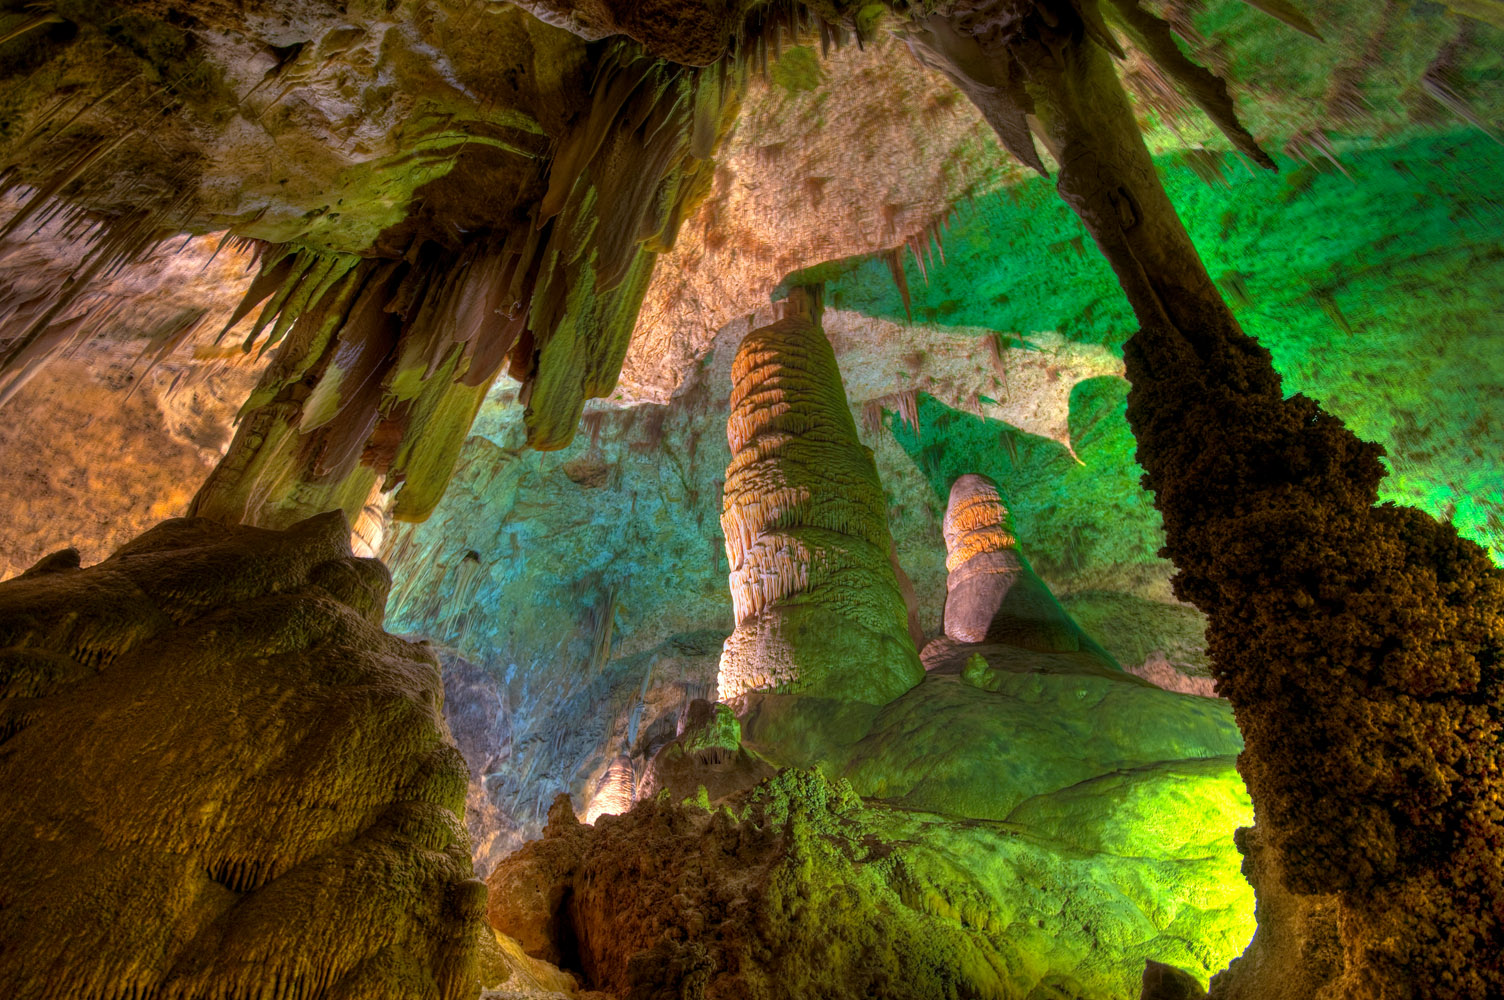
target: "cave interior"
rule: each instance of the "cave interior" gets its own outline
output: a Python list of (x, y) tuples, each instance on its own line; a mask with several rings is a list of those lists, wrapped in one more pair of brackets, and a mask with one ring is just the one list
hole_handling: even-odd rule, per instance
[(0, 638), (0, 996), (20, 1000), (907, 1000), (1500, 1000), (1504, 989), (1504, 2), (1450, 0), (0, 0)]

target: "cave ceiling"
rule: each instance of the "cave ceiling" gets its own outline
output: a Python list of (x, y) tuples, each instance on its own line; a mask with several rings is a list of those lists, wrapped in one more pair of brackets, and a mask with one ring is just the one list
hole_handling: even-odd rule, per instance
[[(274, 359), (242, 415), (243, 432), (196, 513), (283, 525), (333, 503), (353, 512), (374, 491), (407, 490), (398, 517), (423, 519), (443, 492), (464, 433), (491, 384), (515, 378), (533, 448), (567, 446), (592, 396), (624, 404), (668, 401), (728, 322), (756, 311), (790, 274), (884, 254), (910, 313), (906, 271), (943, 266), (945, 227), (962, 205), (1056, 169), (1061, 132), (1034, 112), (1044, 65), (1075, 44), (1111, 53), (1151, 152), (1194, 167), (1215, 185), (1224, 171), (1274, 166), (1270, 154), (1340, 171), (1340, 136), (1384, 137), (1448, 123), (1487, 131), (1498, 107), (1497, 3), (1471, 0), (1452, 8), (1323, 0), (1309, 4), (974, 3), (607, 3), (376, 0), (346, 3), (9, 3), (0, 62), (0, 160), (13, 210), (0, 235), (13, 241), (52, 225), (66, 260), (49, 298), (35, 274), (7, 282), (1, 380), (10, 384), (104, 327), (95, 282), (179, 236), (219, 233), (260, 272), (227, 322), (247, 353)], [(1013, 243), (1014, 267), (1053, 267), (1054, 248)]]

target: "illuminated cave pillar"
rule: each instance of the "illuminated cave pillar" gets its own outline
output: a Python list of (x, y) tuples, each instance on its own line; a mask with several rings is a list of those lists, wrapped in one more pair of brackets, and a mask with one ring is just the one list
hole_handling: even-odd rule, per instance
[(869, 452), (860, 444), (832, 349), (820, 325), (817, 290), (795, 289), (785, 318), (746, 336), (733, 363), (728, 439), (732, 455), (725, 479), (722, 517), (736, 627), (724, 645), (719, 672), (719, 696), (726, 700), (756, 690), (800, 692), (882, 705), (909, 689), (924, 676), (908, 626), (907, 608), (889, 557), (891, 546), (884, 494)]
[(962, 643), (1000, 643), (1041, 652), (1090, 652), (1111, 660), (1071, 619), (1019, 550), (1007, 509), (993, 480), (981, 474), (960, 476), (952, 486), (942, 528), (947, 549), (947, 593), (944, 611), (944, 634)]
[[(1504, 575), (1480, 548), (1417, 510), (1379, 503), (1380, 453), (1303, 395), (1287, 396), (1268, 350), (1240, 330), (1166, 195), (1106, 47), (1117, 47), (1091, 8), (1054, 0), (970, 0), (926, 21), (910, 42), (967, 91), (1009, 150), (1043, 171), (1030, 131), (1037, 133), (1057, 161), (1057, 192), (1079, 217), (1112, 267), (1141, 327), (1124, 346), (1129, 421), (1163, 527), (1177, 595), (1205, 611), (1213, 677), (1234, 709), (1246, 743), (1238, 763), (1256, 809), (1257, 825), (1241, 842), (1259, 899), (1260, 929), (1246, 956), (1213, 981), (1210, 995), (1221, 1000), (1281, 996), (1415, 996), (1478, 998), (1504, 996), (1504, 781), (1498, 735), (1504, 725)], [(1131, 0), (1110, 4), (1138, 48), (1169, 72), (1250, 160), (1274, 166), (1236, 119), (1225, 85), (1189, 62), (1162, 21)]]

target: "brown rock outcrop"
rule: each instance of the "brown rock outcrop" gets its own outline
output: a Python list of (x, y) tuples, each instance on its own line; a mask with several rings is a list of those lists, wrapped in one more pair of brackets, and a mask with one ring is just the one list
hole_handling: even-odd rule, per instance
[[(1240, 764), (1282, 885), (1299, 896), (1335, 896), (1344, 963), (1321, 997), (1415, 996), (1480, 998), (1504, 995), (1504, 671), (1504, 575), (1479, 547), (1413, 509), (1376, 505), (1380, 453), (1302, 395), (1286, 399), (1267, 350), (1243, 333), (1209, 276), (1157, 177), (1107, 52), (1117, 46), (1095, 11), (1050, 0), (987, 0), (959, 5), (915, 34), (915, 42), (968, 91), (1011, 152), (1041, 168), (1031, 132), (1036, 132), (1059, 163), (1058, 189), (1110, 262), (1142, 327), (1125, 348), (1130, 420), (1166, 532), (1166, 553), (1177, 565), (1176, 592), (1209, 616), (1208, 639), (1218, 691), (1232, 702), (1247, 745)], [(1255, 163), (1273, 164), (1236, 120), (1224, 84), (1187, 60), (1165, 24), (1131, 0), (1112, 0), (1113, 16), (1135, 42)], [(1270, 995), (1293, 975), (1280, 962), (1238, 971), (1254, 978), (1250, 995)]]
[(753, 690), (802, 691), (881, 705), (909, 689), (923, 676), (909, 628), (909, 614), (888, 556), (892, 546), (883, 491), (869, 453), (860, 444), (832, 349), (819, 324), (818, 292), (795, 291), (787, 318), (748, 334), (733, 363), (731, 409), (726, 432), (733, 456), (726, 472), (722, 518), (736, 627), (724, 647), (719, 672), (720, 698), (730, 699)]
[(1300, 895), (1285, 888), (1278, 854), (1265, 843), (1259, 828), (1240, 828), (1235, 839), (1243, 855), (1242, 872), (1256, 891), (1258, 929), (1244, 953), (1212, 980), (1212, 992), (1220, 1000), (1307, 1000), (1322, 995), (1322, 991), (1343, 969), (1342, 943), (1338, 927), (1339, 906), (1330, 895)]
[(947, 549), (947, 594), (944, 612), (944, 635), (963, 643), (999, 643), (1040, 652), (1094, 651), (1110, 662), (1111, 658), (1084, 634), (1029, 565), (1018, 546), (1006, 508), (993, 481), (983, 475), (969, 474), (959, 477), (952, 486), (942, 527)]
[(440, 716), (443, 691), (436, 662), (427, 649), (385, 634), (379, 626), (390, 579), (380, 563), (350, 556), (348, 525), (336, 512), (275, 532), (189, 519), (164, 522), (96, 566), (79, 570), (73, 560), (49, 560), (0, 589), (0, 849), (0, 994), (26, 998), (396, 996), (457, 1000), (475, 996), (475, 964), (487, 891), (473, 876), (462, 820), (467, 772)]

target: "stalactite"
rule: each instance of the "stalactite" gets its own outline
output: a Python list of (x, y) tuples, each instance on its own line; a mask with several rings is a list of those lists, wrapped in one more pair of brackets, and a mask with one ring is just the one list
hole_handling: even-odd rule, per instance
[(243, 412), (242, 427), (227, 457), (194, 501), (194, 513), (229, 522), (283, 524), (334, 505), (355, 516), (374, 481), (395, 494), (393, 518), (421, 522), (439, 501), (485, 392), (505, 365), (521, 381), (529, 445), (542, 449), (560, 448), (572, 441), (586, 399), (612, 391), (656, 256), (671, 247), (681, 220), (709, 190), (710, 158), (733, 118), (744, 80), (736, 69), (723, 65), (688, 70), (644, 55), (632, 42), (612, 42), (602, 51), (591, 110), (560, 142), (548, 170), (548, 187), (537, 204), (517, 206), (525, 221), (454, 251), (427, 241), (414, 246), (400, 259), (366, 258), (290, 246), (266, 248), (258, 276), (229, 325), (261, 308), (244, 346), (278, 354)]
[(800, 691), (882, 704), (911, 687), (921, 676), (905, 603), (888, 557), (891, 545), (884, 496), (869, 454), (860, 445), (831, 348), (819, 324), (817, 294), (797, 288), (785, 318), (746, 336), (733, 363), (731, 409), (726, 430), (733, 457), (726, 473), (722, 518), (736, 627), (724, 647), (719, 672), (720, 696), (727, 699), (755, 690)]

